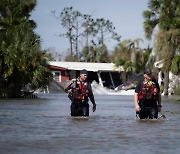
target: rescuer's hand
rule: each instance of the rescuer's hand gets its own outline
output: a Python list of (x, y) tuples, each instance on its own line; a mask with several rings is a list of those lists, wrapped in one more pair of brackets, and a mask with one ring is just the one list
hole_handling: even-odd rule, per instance
[(76, 83), (76, 79), (72, 79), (71, 82), (72, 85), (75, 81)]
[(93, 104), (93, 106), (92, 111), (95, 112), (96, 108), (96, 104)]
[(161, 112), (161, 107), (163, 106), (159, 105), (158, 106), (158, 112)]
[(139, 112), (141, 109), (139, 105), (137, 103), (135, 107), (136, 112)]

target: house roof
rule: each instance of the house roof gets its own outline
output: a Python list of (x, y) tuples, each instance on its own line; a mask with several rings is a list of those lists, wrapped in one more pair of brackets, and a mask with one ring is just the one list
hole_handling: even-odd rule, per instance
[(86, 69), (88, 71), (98, 72), (99, 71), (108, 72), (106, 71), (117, 72), (124, 71), (123, 67), (122, 66), (118, 67), (117, 66), (116, 68), (114, 63), (95, 63), (79, 62), (67, 62), (55, 61), (51, 61), (50, 60), (49, 65), (65, 68), (69, 70), (79, 70)]
[(53, 70), (65, 70), (67, 69), (62, 67), (51, 65), (49, 65), (49, 68)]

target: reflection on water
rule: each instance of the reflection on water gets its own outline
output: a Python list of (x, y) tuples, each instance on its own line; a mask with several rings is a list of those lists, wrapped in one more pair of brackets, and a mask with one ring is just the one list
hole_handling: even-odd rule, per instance
[(137, 120), (135, 116), (133, 100), (133, 96), (103, 96), (97, 95), (95, 96), (97, 104), (97, 110), (94, 114), (91, 110), (89, 118), (74, 118), (70, 117), (70, 103), (66, 95), (67, 94), (52, 94), (50, 95), (41, 95), (39, 99), (26, 99), (0, 100), (0, 153), (4, 154), (8, 153), (13, 154), (13, 153), (40, 154), (58, 153), (66, 154), (103, 153), (112, 153), (139, 154), (143, 153), (150, 154), (156, 153), (161, 154), (167, 153), (172, 154), (180, 154), (179, 144), (180, 145), (180, 104), (168, 98), (163, 98), (163, 110), (161, 114), (165, 114), (168, 119), (150, 120)]

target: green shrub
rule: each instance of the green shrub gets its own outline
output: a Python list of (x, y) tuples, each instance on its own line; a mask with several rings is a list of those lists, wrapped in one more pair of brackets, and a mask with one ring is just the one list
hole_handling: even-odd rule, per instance
[(180, 95), (180, 84), (176, 85), (176, 86), (174, 90), (174, 94), (176, 95)]

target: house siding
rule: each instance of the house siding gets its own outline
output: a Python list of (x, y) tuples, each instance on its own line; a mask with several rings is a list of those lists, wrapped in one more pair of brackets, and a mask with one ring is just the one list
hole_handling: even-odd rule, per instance
[(68, 70), (64, 68), (55, 66), (49, 65), (50, 70), (54, 73), (53, 74), (56, 72), (60, 72), (59, 75), (59, 81), (57, 82), (63, 82), (61, 83), (65, 82), (70, 79), (69, 75), (68, 74)]

